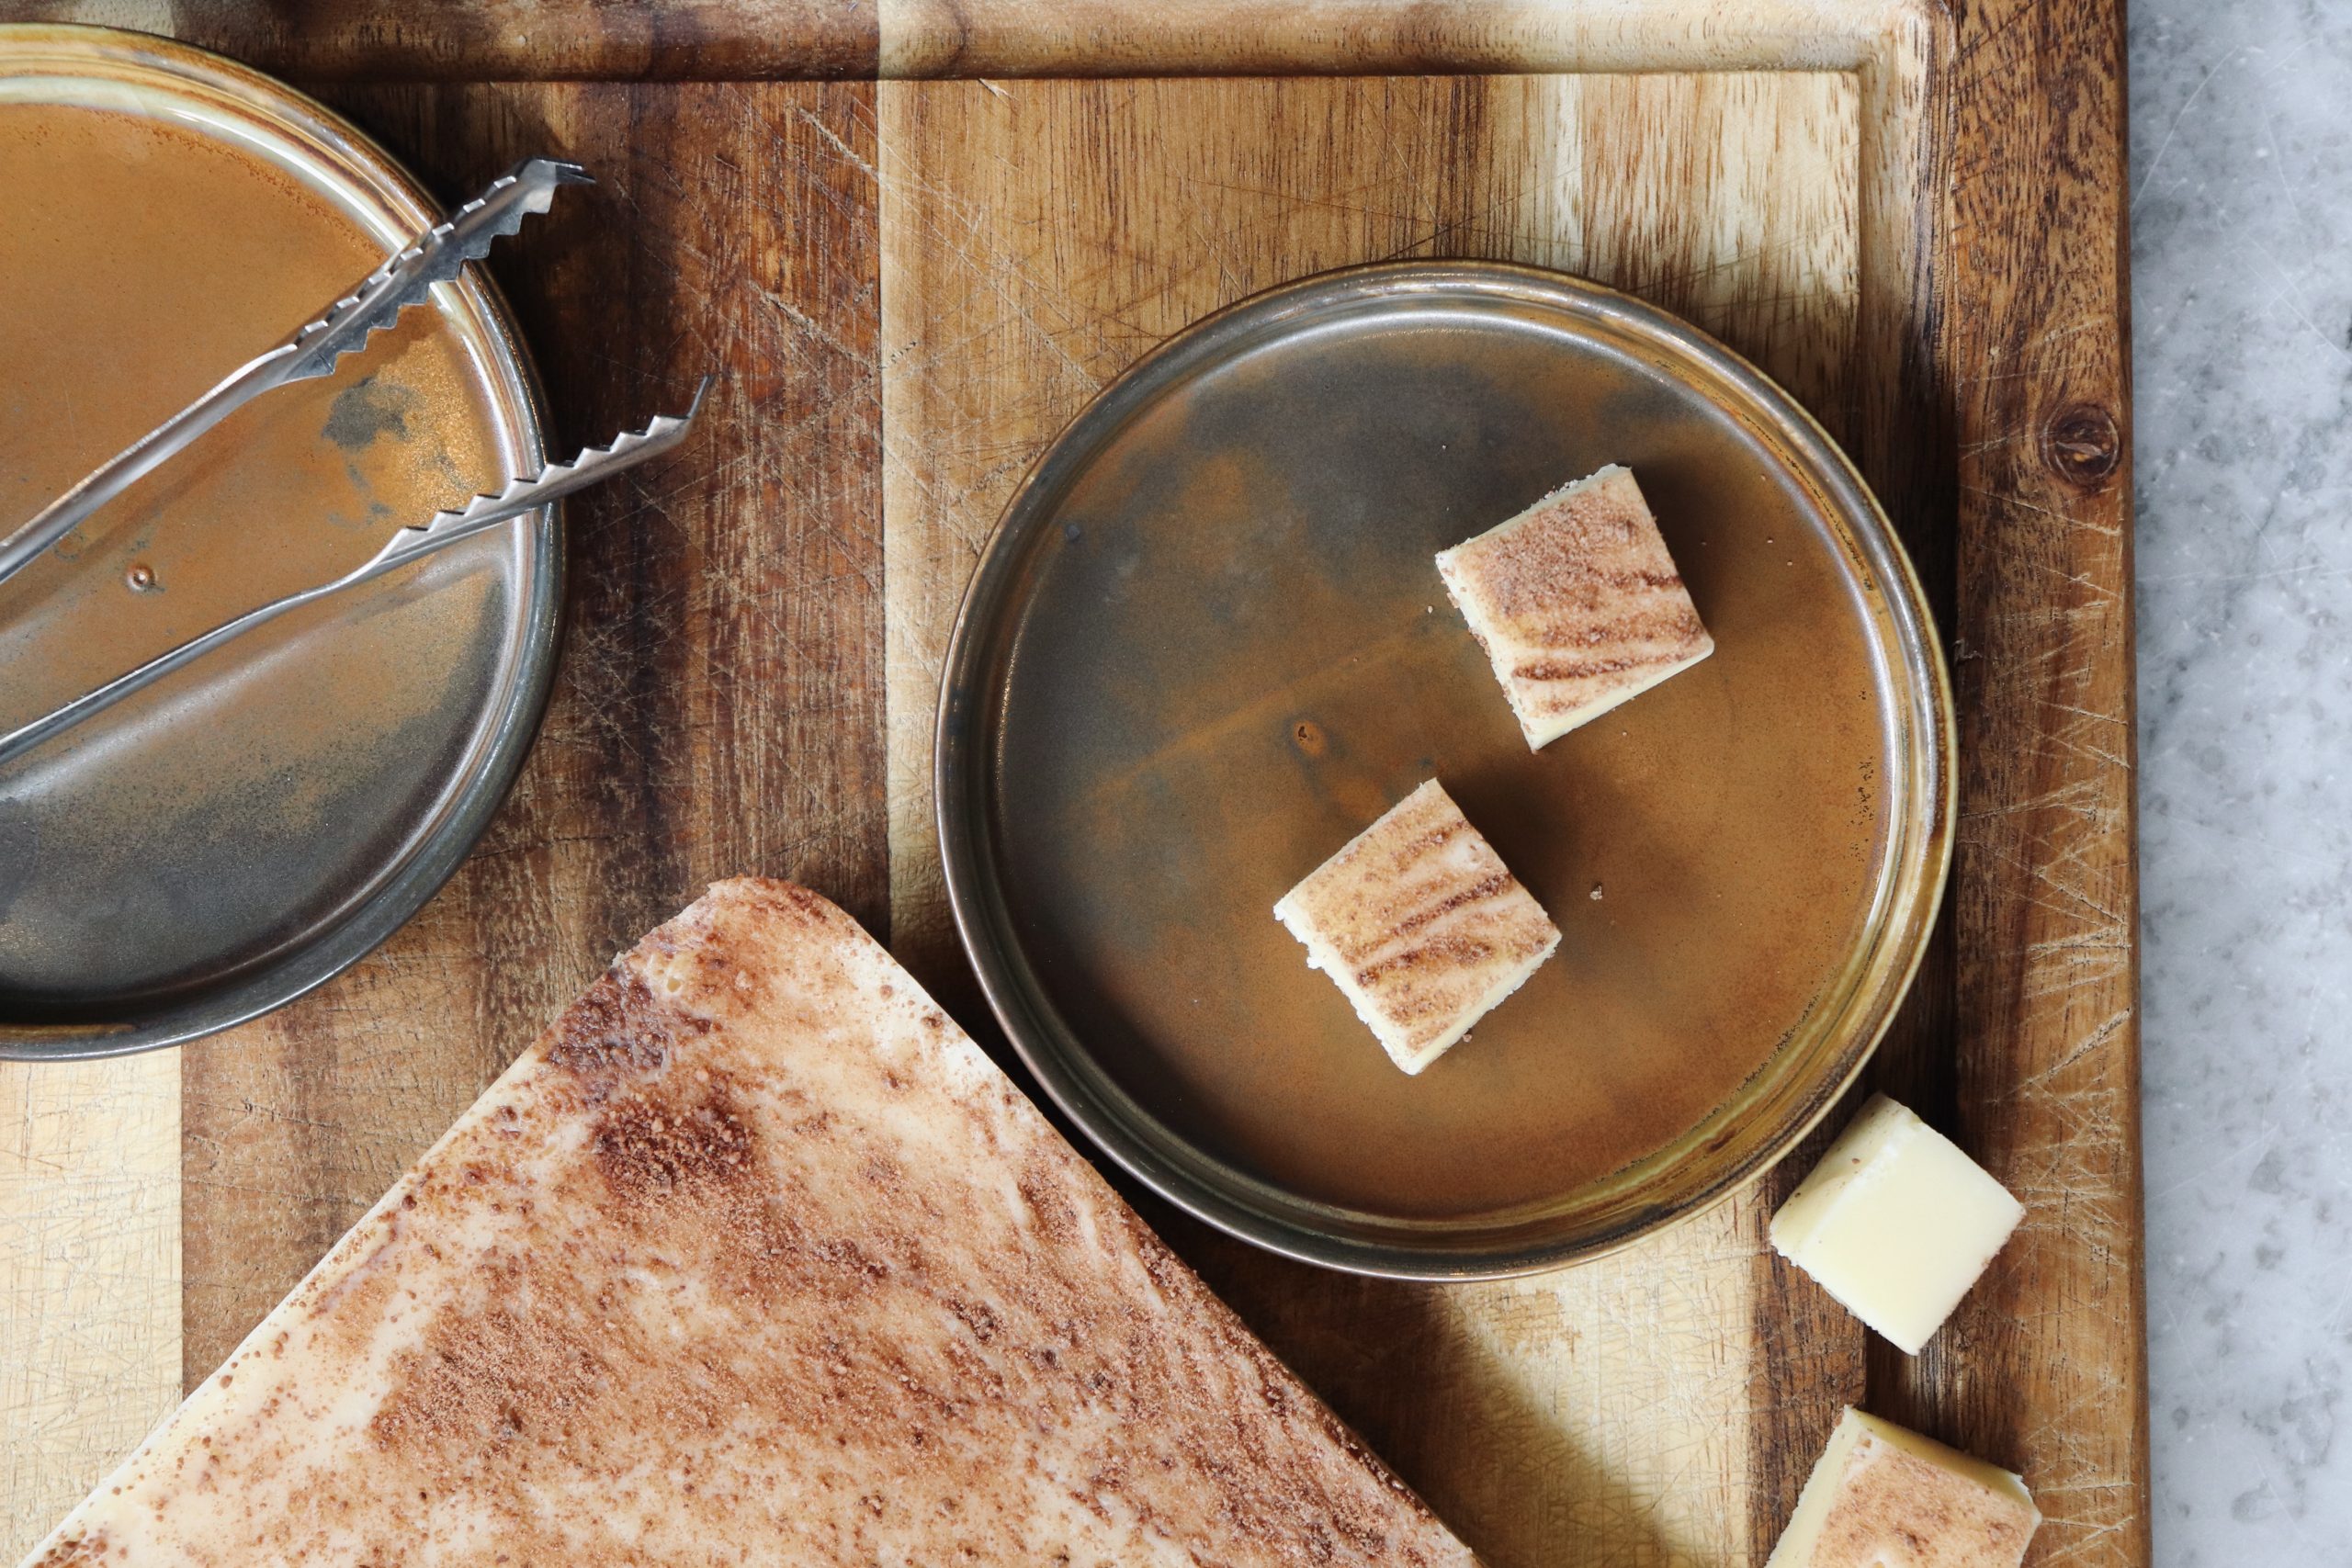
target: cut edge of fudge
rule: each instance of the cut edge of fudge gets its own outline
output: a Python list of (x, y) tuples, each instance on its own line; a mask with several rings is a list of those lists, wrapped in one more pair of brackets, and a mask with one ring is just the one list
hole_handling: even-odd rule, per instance
[[(1423, 783), (1305, 877), (1273, 907), (1276, 918), (1307, 950), (1307, 965), (1329, 976), (1398, 1068), (1416, 1076), (1456, 1043), (1486, 1015), (1522, 987), (1560, 944), (1559, 930), (1436, 780)], [(1379, 896), (1409, 873), (1451, 853), (1457, 863), (1412, 908), (1400, 909)], [(1445, 998), (1446, 977), (1471, 965), (1445, 962), (1467, 946), (1486, 960), (1502, 954), (1476, 997)], [(1333, 931), (1353, 913), (1370, 928), (1343, 945)], [(1464, 931), (1487, 906), (1485, 930)], [(1340, 907), (1319, 908), (1336, 889)], [(1394, 842), (1408, 823), (1411, 837)]]
[[(1631, 469), (1613, 463), (1549, 492), (1509, 519), (1436, 555), (1446, 592), (1485, 651), (1531, 750), (1537, 750), (1709, 658), (1714, 647)], [(1623, 558), (1613, 564), (1613, 582), (1580, 543), (1546, 536), (1584, 496), (1601, 493), (1629, 515), (1627, 536), (1608, 547)], [(1555, 623), (1549, 636), (1528, 637), (1527, 607), (1498, 601), (1536, 599), (1548, 592), (1581, 592), (1600, 603), (1555, 608), (1552, 614), (1581, 617), (1581, 634), (1570, 640)]]
[(2017, 1568), (2042, 1517), (2021, 1476), (1849, 1405), (1804, 1483), (1796, 1506), (1765, 1565), (1773, 1568)]

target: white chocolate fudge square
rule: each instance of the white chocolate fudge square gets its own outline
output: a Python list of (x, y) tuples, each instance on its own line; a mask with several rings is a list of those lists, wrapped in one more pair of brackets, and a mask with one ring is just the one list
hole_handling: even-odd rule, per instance
[(1804, 1485), (1795, 1511), (1768, 1562), (1767, 1568), (2018, 1568), (2041, 1517), (2020, 1477), (1849, 1406)]
[(1435, 557), (1448, 593), (1485, 649), (1532, 749), (1537, 749), (1706, 658), (1714, 648), (1631, 471), (1614, 464), (1548, 494), (1511, 519)]
[(1561, 934), (1436, 781), (1423, 784), (1293, 888), (1274, 908), (1274, 914), (1307, 949), (1307, 964), (1329, 974), (1401, 1070), (1417, 1075), (1528, 978), (1557, 946)]
[(1977, 1279), (2022, 1218), (2023, 1205), (1970, 1157), (1905, 1107), (1883, 1095), (1873, 1096), (1770, 1222), (1771, 1243), (1861, 1320), (1908, 1354), (1917, 1354)]

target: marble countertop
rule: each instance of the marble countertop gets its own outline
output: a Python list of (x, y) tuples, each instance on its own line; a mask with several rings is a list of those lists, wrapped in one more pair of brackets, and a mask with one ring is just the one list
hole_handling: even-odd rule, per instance
[(2352, 5), (2341, 0), (2137, 0), (2130, 19), (2146, 1147), (2156, 1562), (2165, 1568), (2352, 1561)]

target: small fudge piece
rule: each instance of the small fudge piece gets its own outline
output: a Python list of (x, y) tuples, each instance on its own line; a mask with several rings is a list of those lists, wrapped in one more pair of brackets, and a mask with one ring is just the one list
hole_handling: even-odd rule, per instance
[(1537, 749), (1706, 658), (1714, 649), (1631, 470), (1613, 464), (1549, 493), (1516, 516), (1435, 557), (1448, 593), (1486, 650), (1532, 749)]
[(1849, 1406), (1801, 1493), (1799, 1503), (1765, 1568), (2017, 1568), (2042, 1517), (2019, 1476)]
[(1436, 781), (1423, 784), (1297, 885), (1274, 908), (1274, 914), (1308, 950), (1308, 964), (1329, 975), (1401, 1070), (1416, 1075), (1464, 1036), (1477, 1021), (1519, 987), (1557, 947), (1560, 932)]
[(1869, 1325), (1909, 1354), (1917, 1355), (2001, 1247), (2023, 1215), (2023, 1205), (1968, 1156), (1902, 1105), (1882, 1095), (1873, 1096), (1771, 1220), (1771, 1243)]

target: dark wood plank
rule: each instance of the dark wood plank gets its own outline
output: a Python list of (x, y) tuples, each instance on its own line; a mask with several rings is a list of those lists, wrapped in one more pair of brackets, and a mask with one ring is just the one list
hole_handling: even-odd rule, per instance
[(389, 6), (360, 0), (176, 0), (144, 22), (136, 9), (95, 8), (78, 0), (0, 0), (0, 20), (56, 21), (97, 20), (152, 27), (274, 74), (299, 80), (372, 83), (461, 81), (867, 79), (877, 73), (880, 27), (876, 0), (665, 0), (641, 4), (600, 0), (539, 0), (492, 5), (474, 0), (413, 0)]
[(526, 150), (577, 157), (605, 182), (502, 247), (495, 265), (551, 392), (553, 446), (569, 449), (681, 402), (705, 370), (721, 373), (703, 429), (678, 453), (571, 503), (570, 619), (561, 671), (544, 731), (514, 795), (457, 879), (387, 947), (321, 992), (261, 1023), (188, 1048), (184, 1057), (184, 1371), (198, 1380), (606, 960), (719, 876), (749, 871), (792, 877), (823, 890), (876, 929), (886, 915), (873, 105), (871, 85), (348, 87), (331, 96), (446, 195), (466, 191)]
[(1912, 1401), (1933, 1407), (1949, 1437), (1982, 1452), (2026, 1461), (2048, 1517), (2034, 1562), (2138, 1565), (2149, 1560), (2143, 1249), (2140, 1153), (2126, 176), (2123, 23), (2117, 0), (1971, 0), (1958, 6), (1958, 51), (1951, 75), (1957, 153), (1950, 198), (1945, 349), (1961, 493), (1955, 673), (1962, 701), (1961, 797), (1955, 899), (1961, 1050), (1952, 1069), (1957, 1135), (2028, 1203), (2026, 1223), (1926, 1359), (1873, 1367), (1892, 1415)]

